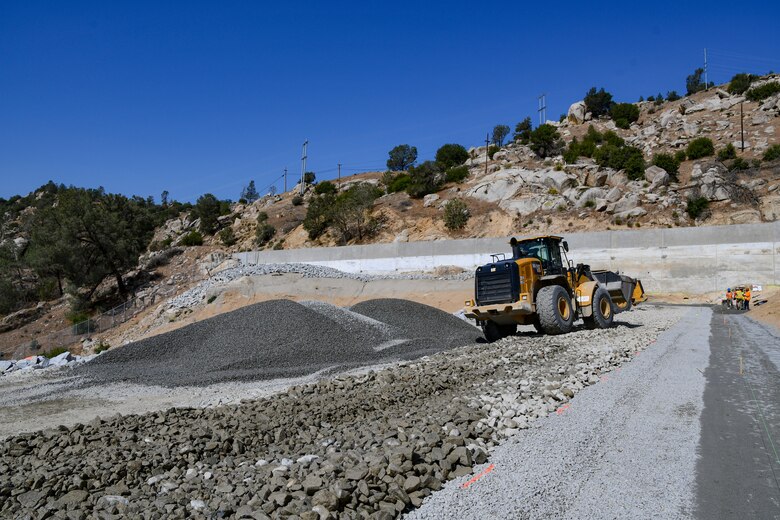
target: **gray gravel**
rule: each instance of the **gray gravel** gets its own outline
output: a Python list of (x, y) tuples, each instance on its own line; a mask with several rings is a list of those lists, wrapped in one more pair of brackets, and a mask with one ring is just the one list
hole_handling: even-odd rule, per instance
[[(107, 352), (90, 362), (76, 369), (75, 373), (83, 375), (96, 382), (110, 382), (125, 381), (170, 387), (192, 385), (201, 386), (224, 381), (267, 379), (302, 376), (326, 369), (338, 370), (381, 363), (397, 359), (408, 359), (475, 342), (482, 335), (479, 331), (456, 317), (431, 307), (409, 301), (388, 299), (368, 301), (360, 309), (370, 309), (376, 316), (369, 317), (325, 304), (301, 304), (287, 300), (276, 300), (254, 304)], [(394, 323), (383, 323), (380, 316), (391, 316), (394, 312), (429, 325), (425, 330), (413, 327), (400, 328)]]
[(464, 479), (457, 479), (425, 501), (424, 505), (409, 515), (409, 519), (558, 518), (576, 519), (651, 518), (690, 518), (693, 513), (696, 453), (700, 431), (699, 417), (703, 408), (704, 370), (708, 363), (710, 309), (699, 308), (689, 311), (677, 326), (660, 336), (655, 344), (618, 372), (605, 377), (603, 382), (586, 390), (560, 415), (554, 414), (539, 423), (538, 427), (521, 432), (498, 447), (490, 456), (493, 471), (466, 489), (462, 487)]
[(175, 517), (215, 518), (388, 519), (410, 511), (449, 480), (462, 478), (487, 460), (488, 453), (506, 439), (519, 436), (585, 388), (634, 357), (679, 317), (683, 310), (646, 308), (623, 315), (615, 328), (608, 330), (579, 330), (563, 336), (516, 336), (491, 344), (474, 344), (360, 375), (340, 376), (290, 388), (284, 393), (231, 406), (200, 409), (174, 409), (140, 415), (110, 417), (85, 424), (11, 437), (0, 443), (0, 517), (51, 516), (84, 518), (111, 515), (142, 518)]

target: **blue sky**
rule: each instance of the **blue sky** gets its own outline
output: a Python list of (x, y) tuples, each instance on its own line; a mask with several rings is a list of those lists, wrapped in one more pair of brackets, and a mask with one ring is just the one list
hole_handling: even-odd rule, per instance
[(479, 145), (495, 124), (513, 125), (527, 115), (536, 121), (537, 95), (547, 93), (549, 119), (556, 119), (591, 86), (603, 86), (619, 100), (636, 101), (638, 97), (674, 90), (684, 93), (685, 76), (703, 63), (703, 48), (708, 46), (712, 81), (725, 82), (736, 72), (780, 71), (780, 39), (777, 32), (777, 7), (771, 2), (603, 2), (599, 8), (588, 2), (289, 2), (106, 2), (6, 1), (0, 2), (0, 198), (30, 191), (49, 180), (147, 197), (168, 190), (174, 199), (191, 201), (206, 192), (234, 200), (251, 178), (262, 189), (289, 168), (291, 176), (300, 176), (301, 143), (309, 139), (309, 167), (320, 179), (334, 177), (337, 163), (344, 163), (344, 172), (383, 168), (390, 148), (403, 142), (418, 146), (421, 159), (430, 158), (443, 142)]

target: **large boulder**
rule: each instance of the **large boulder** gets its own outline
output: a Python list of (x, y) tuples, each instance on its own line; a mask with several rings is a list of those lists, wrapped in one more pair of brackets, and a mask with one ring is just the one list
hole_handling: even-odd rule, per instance
[(660, 167), (655, 165), (651, 165), (645, 169), (645, 176), (646, 180), (650, 182), (654, 182), (657, 176), (668, 174), (664, 169)]
[(576, 186), (577, 182), (575, 178), (562, 171), (551, 170), (547, 170), (541, 173), (542, 181), (546, 186), (556, 189), (560, 193), (561, 193), (570, 188)]
[(593, 187), (582, 192), (577, 200), (576, 204), (578, 208), (584, 207), (590, 203), (590, 205), (595, 206), (595, 204), (598, 199), (602, 199), (606, 197), (606, 192), (603, 188)]
[(423, 206), (425, 207), (429, 207), (433, 205), (440, 199), (440, 195), (433, 193), (435, 194), (429, 194), (424, 196), (423, 201)]
[(586, 105), (584, 101), (579, 101), (572, 104), (569, 108), (567, 114), (567, 119), (571, 122), (576, 124), (580, 124), (586, 121), (586, 117), (587, 109)]
[(515, 199), (510, 199), (504, 200), (499, 203), (499, 207), (500, 207), (509, 213), (523, 216), (531, 214), (542, 208), (542, 201), (540, 197), (536, 196), (528, 196)]
[(639, 197), (635, 194), (629, 194), (618, 201), (609, 204), (606, 209), (607, 213), (622, 214), (629, 212), (635, 208), (639, 207), (640, 203)]

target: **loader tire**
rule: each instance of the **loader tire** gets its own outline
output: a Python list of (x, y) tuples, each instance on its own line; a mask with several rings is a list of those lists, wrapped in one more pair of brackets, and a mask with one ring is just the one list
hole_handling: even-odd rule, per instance
[(596, 289), (593, 297), (592, 306), (593, 311), (591, 317), (583, 317), (584, 323), (587, 329), (593, 329), (600, 328), (605, 329), (612, 326), (614, 317), (614, 306), (607, 290), (602, 287)]
[(517, 324), (501, 325), (491, 321), (485, 321), (482, 326), (483, 332), (487, 341), (491, 343), (499, 340), (505, 337), (516, 334), (517, 329)]
[(553, 335), (566, 333), (572, 330), (574, 318), (574, 311), (569, 294), (563, 287), (555, 285), (541, 288), (537, 294), (536, 301), (537, 312), (542, 330), (547, 334)]

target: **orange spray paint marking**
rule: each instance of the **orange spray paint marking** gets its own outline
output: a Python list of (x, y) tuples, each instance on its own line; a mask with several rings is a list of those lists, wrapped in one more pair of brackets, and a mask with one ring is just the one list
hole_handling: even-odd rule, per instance
[(464, 490), (494, 470), (495, 467), (494, 464), (490, 464), (487, 468), (478, 474), (473, 477), (462, 485), (462, 487)]
[(564, 413), (570, 406), (569, 404), (564, 404), (566, 405), (563, 405), (556, 410), (556, 414), (560, 415)]

